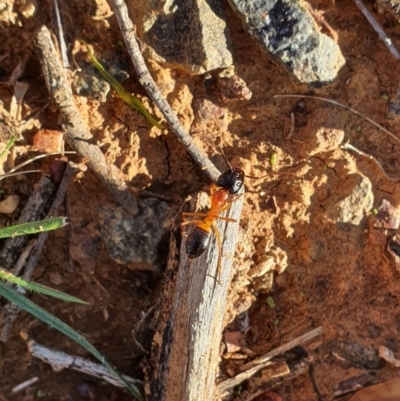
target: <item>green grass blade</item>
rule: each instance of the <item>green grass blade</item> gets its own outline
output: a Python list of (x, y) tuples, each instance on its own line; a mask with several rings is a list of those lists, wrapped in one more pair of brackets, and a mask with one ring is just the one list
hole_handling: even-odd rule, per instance
[(68, 224), (67, 218), (63, 217), (56, 217), (47, 219), (33, 222), (25, 223), (8, 227), (2, 228), (0, 230), (0, 238), (5, 238), (23, 235), (40, 233), (41, 232), (49, 231), (61, 228)]
[(0, 159), (10, 150), (14, 143), (17, 138), (17, 135), (15, 135), (11, 137), (5, 148), (0, 154)]
[(126, 382), (126, 381), (115, 369), (97, 349), (75, 330), (59, 319), (14, 290), (6, 284), (0, 281), (0, 295), (43, 322), (67, 336), (77, 343), (96, 358), (119, 378), (126, 386), (129, 391), (140, 401), (144, 401), (144, 398), (140, 394), (138, 389), (134, 386)]
[(152, 125), (157, 127), (158, 129), (162, 130), (165, 128), (159, 122), (155, 120), (153, 116), (149, 113), (139, 99), (126, 92), (119, 82), (114, 79), (105, 69), (95, 56), (89, 49), (86, 45), (89, 57), (92, 62), (97, 69), (104, 78), (113, 88), (123, 100), (133, 108), (139, 111)]
[(21, 278), (16, 276), (9, 272), (2, 269), (0, 269), (0, 279), (27, 289), (28, 290), (59, 299), (68, 302), (77, 303), (86, 305), (90, 304), (78, 298), (62, 292), (43, 285), (38, 283), (30, 282), (26, 281)]

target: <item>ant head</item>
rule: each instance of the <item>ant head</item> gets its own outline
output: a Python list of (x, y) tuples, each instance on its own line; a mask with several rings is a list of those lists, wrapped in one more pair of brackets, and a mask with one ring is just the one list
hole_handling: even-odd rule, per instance
[(243, 170), (239, 168), (235, 167), (231, 167), (223, 172), (219, 177), (216, 183), (219, 186), (227, 190), (231, 194), (237, 194), (243, 185), (245, 175)]

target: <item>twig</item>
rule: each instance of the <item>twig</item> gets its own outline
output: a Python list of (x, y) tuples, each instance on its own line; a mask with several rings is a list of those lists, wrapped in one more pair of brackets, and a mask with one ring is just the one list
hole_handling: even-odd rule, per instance
[(130, 213), (134, 214), (138, 213), (137, 201), (133, 193), (128, 189), (121, 173), (115, 165), (108, 164), (104, 155), (98, 146), (89, 143), (92, 137), (90, 133), (82, 123), (82, 119), (74, 102), (71, 88), (66, 76), (65, 71), (60, 62), (59, 57), (52, 42), (50, 33), (46, 27), (42, 26), (35, 38), (35, 47), (38, 54), (48, 89), (59, 108), (64, 119), (65, 123), (63, 127), (66, 132), (65, 137), (70, 146), (80, 154), (87, 159), (87, 164), (91, 170), (95, 173), (122, 207)]
[(113, 9), (119, 25), (129, 53), (138, 75), (138, 80), (145, 89), (152, 100), (161, 111), (172, 130), (194, 160), (202, 168), (212, 181), (216, 181), (221, 174), (207, 157), (197, 146), (193, 140), (180, 123), (174, 112), (168, 103), (163, 97), (151, 75), (146, 65), (138, 44), (135, 34), (135, 29), (129, 17), (127, 7), (124, 0), (112, 0)]
[(260, 370), (269, 365), (272, 358), (281, 354), (295, 347), (296, 346), (301, 345), (317, 336), (322, 334), (323, 330), (323, 326), (321, 326), (277, 348), (241, 367), (244, 372), (239, 374), (236, 376), (221, 383), (217, 387), (217, 392), (221, 394), (229, 390), (243, 382), (251, 377)]
[(27, 387), (35, 383), (39, 380), (39, 377), (37, 376), (30, 379), (25, 381), (26, 382), (21, 383), (13, 388), (12, 387), (11, 393), (14, 394), (15, 394), (21, 391)]
[[(50, 349), (39, 344), (31, 340), (28, 344), (29, 349), (33, 357), (37, 358), (51, 365), (53, 369), (57, 372), (61, 371), (66, 368), (74, 370), (108, 382), (109, 383), (117, 387), (125, 388), (127, 386), (106, 367), (76, 356), (72, 356), (63, 352)], [(125, 375), (121, 375), (129, 384), (136, 385), (141, 385), (144, 383), (139, 380), (134, 379)]]
[(342, 104), (331, 99), (316, 96), (299, 94), (279, 94), (272, 97), (277, 98), (306, 98), (323, 101), (337, 106), (352, 112), (357, 115), (363, 118), (375, 126), (379, 129), (383, 131), (398, 142), (400, 142), (400, 138), (399, 138), (385, 128), (366, 116), (354, 109), (348, 106)]
[(58, 2), (57, 0), (53, 0), (52, 4), (53, 6), (53, 12), (56, 30), (58, 42), (60, 50), (63, 66), (65, 68), (70, 68), (70, 65), (67, 54), (67, 48), (64, 37), (60, 14)]
[(25, 171), (20, 171), (12, 173), (8, 173), (1, 175), (0, 176), (0, 181), (5, 178), (8, 178), (14, 176), (22, 175), (32, 173), (39, 173), (43, 171), (41, 170), (23, 170)]
[(397, 49), (393, 44), (391, 39), (388, 37), (379, 24), (375, 19), (368, 9), (363, 3), (361, 0), (354, 0), (354, 1), (369, 22), (388, 48), (392, 54), (396, 59), (400, 59), (400, 54)]
[(400, 177), (391, 177), (387, 174), (386, 173), (384, 169), (378, 160), (373, 156), (358, 149), (352, 145), (348, 143), (341, 145), (340, 148), (347, 150), (353, 151), (360, 155), (365, 157), (373, 161), (381, 171), (384, 176), (389, 180), (392, 181), (396, 181), (396, 182), (400, 180)]
[(293, 136), (295, 128), (295, 114), (293, 112), (290, 114), (291, 118), (291, 128), (288, 135), (287, 134), (286, 140), (292, 139), (290, 138)]
[[(25, 267), (25, 263), (21, 264), (18, 263), (9, 271), (16, 276), (19, 276), (23, 268), (24, 271), (22, 277), (24, 280), (29, 281), (38, 262), (50, 232), (44, 232), (39, 234), (33, 248), (30, 252), (29, 259)], [(47, 217), (53, 217), (57, 215), (58, 209), (63, 201), (70, 181), (78, 171), (78, 167), (72, 163), (68, 163), (63, 177), (52, 205), (49, 210)], [(8, 303), (4, 309), (3, 316), (3, 324), (0, 336), (0, 341), (5, 342), (8, 340), (11, 329), (20, 312), (20, 308), (12, 303)]]
[[(34, 161), (42, 158), (55, 155), (76, 154), (76, 152), (72, 151), (66, 151), (62, 152), (58, 152), (41, 154), (33, 157), (23, 162), (16, 166), (6, 173), (2, 175), (0, 175), (0, 180), (1, 180), (17, 174), (14, 174), (17, 170)], [(26, 173), (26, 171), (21, 171), (23, 172), (18, 172), (17, 175)], [(41, 170), (37, 170), (35, 171), (39, 171)]]

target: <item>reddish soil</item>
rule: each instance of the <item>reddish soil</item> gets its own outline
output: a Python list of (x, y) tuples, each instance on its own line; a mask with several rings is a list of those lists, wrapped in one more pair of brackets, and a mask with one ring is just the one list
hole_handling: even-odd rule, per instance
[[(372, 371), (377, 382), (397, 377), (398, 370), (388, 364), (382, 368), (348, 362), (339, 346), (350, 342), (377, 350), (381, 344), (400, 354), (399, 327), (400, 277), (393, 258), (386, 250), (386, 241), (395, 231), (382, 232), (380, 243), (367, 222), (374, 217), (369, 210), (358, 223), (340, 221), (330, 201), (348, 196), (359, 177), (367, 177), (372, 185), (373, 207), (377, 209), (385, 198), (395, 207), (399, 206), (399, 142), (356, 115), (327, 103), (305, 99), (305, 114), (295, 116), (296, 126), (290, 138), (291, 113), (298, 99), (274, 98), (275, 93), (311, 93), (309, 88), (298, 84), (266, 56), (242, 28), (239, 20), (226, 4), (226, 12), (232, 37), (235, 70), (252, 91), (251, 99), (222, 104), (224, 115), (217, 122), (199, 122), (191, 133), (198, 145), (224, 169), (219, 146), (221, 135), (227, 157), (251, 174), (260, 176), (270, 171), (291, 173), (271, 176), (261, 181), (247, 180), (245, 204), (240, 224), (242, 232), (235, 258), (237, 273), (232, 289), (232, 317), (247, 310), (251, 328), (246, 338), (248, 348), (258, 356), (318, 326), (324, 326), (323, 342), (313, 352), (313, 368), (307, 373), (274, 390), (286, 401), (332, 400), (334, 387), (345, 379)], [(158, 299), (163, 275), (151, 272), (130, 270), (117, 264), (108, 256), (99, 238), (99, 206), (113, 201), (94, 174), (87, 170), (70, 185), (66, 202), (60, 214), (70, 217), (71, 227), (52, 233), (34, 276), (35, 281), (83, 298), (91, 303), (90, 307), (71, 305), (34, 295), (32, 299), (85, 335), (122, 373), (143, 379), (148, 372), (153, 326), (151, 322), (137, 334), (137, 323)], [(111, 91), (104, 104), (90, 97), (75, 96), (80, 110), (97, 142), (101, 144), (108, 161), (120, 167), (130, 187), (145, 189), (170, 197), (169, 206), (178, 214), (186, 197), (207, 189), (210, 183), (191, 159), (172, 132), (161, 133)], [(347, 62), (334, 83), (312, 91), (315, 95), (333, 99), (356, 109), (400, 137), (399, 121), (387, 119), (387, 104), (396, 94), (400, 69), (396, 61), (351, 0), (339, 0), (324, 13), (324, 18), (338, 34), (338, 42)], [(133, 398), (125, 392), (79, 373), (66, 370), (56, 373), (47, 365), (30, 357), (25, 340), (30, 338), (51, 348), (86, 357), (87, 353), (64, 337), (24, 313), (13, 327), (10, 340), (0, 346), (0, 399), (31, 400), (38, 398), (45, 400), (127, 400)], [(30, 85), (25, 98), (23, 117), (35, 113), (40, 128), (60, 129), (58, 110), (49, 98), (37, 58), (32, 51), (32, 37), (41, 24), (52, 26), (45, 7), (40, 7), (38, 14), (31, 18), (15, 17), (22, 25), (3, 25), (0, 46), (2, 81), (6, 80), (18, 63), (30, 54), (22, 80)], [(107, 4), (87, 0), (69, 2), (65, 30), (70, 45), (80, 38), (91, 44), (101, 60), (118, 57), (129, 66), (129, 56), (120, 45), (121, 37), (115, 19), (107, 14)], [(152, 73), (185, 127), (190, 130), (194, 120), (193, 99), (202, 94), (202, 77), (183, 75), (149, 62)], [(2, 181), (5, 194), (19, 194), (23, 202), (14, 214), (0, 216), (1, 225), (12, 224), (40, 176), (30, 174), (23, 180), (12, 178)], [(271, 248), (287, 260), (287, 267), (282, 263), (261, 278), (255, 278), (255, 271)], [(92, 263), (84, 264), (75, 259), (77, 245), (88, 238), (99, 242)], [(140, 96), (147, 107), (157, 116), (162, 116), (145, 96), (130, 65), (130, 77), (124, 84), (125, 89)], [(381, 14), (376, 16), (399, 48), (400, 26)], [(344, 141), (377, 158), (382, 168), (369, 158), (340, 148), (335, 136), (344, 131)], [(330, 133), (334, 143), (328, 150), (320, 151), (317, 133), (322, 126)], [(10, 392), (14, 386), (36, 375), (39, 381), (14, 397)], [(12, 87), (0, 83), (0, 99), (8, 110)], [(226, 362), (223, 372), (236, 372), (238, 362)], [(48, 169), (49, 161), (34, 162), (33, 168)], [(273, 195), (279, 211), (272, 212), (268, 202)], [(24, 133), (28, 146), (37, 129)], [(271, 310), (266, 301), (271, 296), (276, 306)], [(85, 60), (84, 54), (76, 53), (77, 64)], [(271, 157), (277, 155), (277, 163), (271, 166)], [(134, 343), (133, 336), (142, 344), (143, 350)], [(243, 388), (251, 393), (251, 382)]]

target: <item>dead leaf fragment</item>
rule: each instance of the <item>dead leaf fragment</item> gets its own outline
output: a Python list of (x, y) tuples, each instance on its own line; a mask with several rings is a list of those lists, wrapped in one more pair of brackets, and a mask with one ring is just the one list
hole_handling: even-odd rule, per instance
[(238, 331), (234, 332), (228, 332), (224, 333), (224, 338), (228, 353), (232, 353), (237, 352), (241, 350), (241, 346), (240, 341), (244, 338), (243, 333), (239, 332), (241, 331)]

